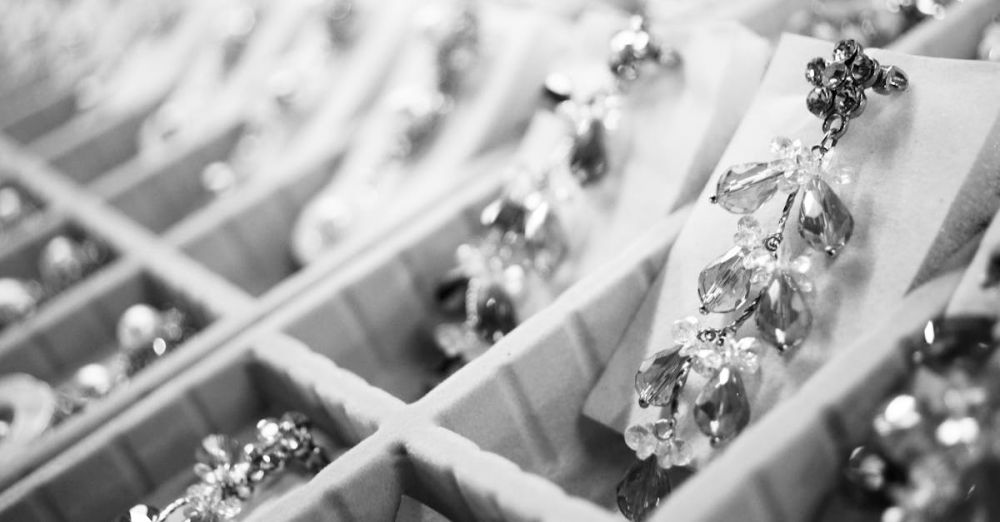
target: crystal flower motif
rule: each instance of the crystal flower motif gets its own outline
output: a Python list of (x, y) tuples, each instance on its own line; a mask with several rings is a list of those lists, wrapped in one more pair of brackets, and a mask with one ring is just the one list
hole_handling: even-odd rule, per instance
[(857, 173), (855, 168), (841, 163), (832, 149), (824, 154), (804, 146), (800, 140), (795, 140), (785, 137), (777, 137), (772, 140), (771, 151), (777, 158), (773, 164), (785, 173), (779, 180), (779, 188), (785, 191), (791, 192), (806, 184), (810, 179), (819, 178), (833, 185), (844, 185), (852, 183), (856, 179)]
[(206, 522), (212, 522), (232, 519), (242, 510), (242, 502), (252, 494), (252, 485), (249, 477), (250, 465), (244, 460), (240, 445), (233, 439), (220, 435), (210, 435), (203, 440), (196, 457), (198, 461), (193, 468), (201, 482), (188, 488), (186, 496), (188, 501), (187, 516)]
[(692, 450), (686, 442), (676, 437), (675, 424), (672, 419), (666, 418), (650, 423), (636, 424), (627, 428), (624, 435), (626, 444), (636, 452), (636, 456), (640, 461), (655, 455), (661, 468), (667, 469), (676, 466), (681, 467), (690, 465), (693, 460)]
[(754, 337), (745, 337), (737, 339), (726, 337), (721, 343), (697, 340), (681, 348), (681, 354), (692, 359), (692, 369), (706, 378), (711, 376), (725, 365), (743, 372), (752, 374), (758, 372), (760, 367), (759, 357), (763, 346), (760, 340)]

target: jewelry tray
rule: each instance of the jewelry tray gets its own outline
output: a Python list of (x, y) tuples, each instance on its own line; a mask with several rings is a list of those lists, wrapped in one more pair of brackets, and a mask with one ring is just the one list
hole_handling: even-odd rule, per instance
[[(478, 359), (421, 397), (431, 377), (426, 332), (433, 284), (449, 267), (455, 247), (476, 233), (479, 209), (499, 190), (500, 179), (488, 175), (462, 187), (449, 199), (398, 230), (382, 229), (350, 241), (309, 267), (294, 272), (282, 242), (300, 205), (321, 186), (338, 156), (334, 150), (279, 181), (253, 186), (234, 197), (211, 202), (196, 200), (197, 172), (232, 148), (240, 124), (235, 117), (203, 132), (168, 156), (144, 167), (122, 162), (135, 153), (131, 138), (153, 103), (138, 103), (115, 120), (93, 124), (69, 119), (74, 102), (64, 89), (54, 86), (0, 102), (0, 166), (4, 178), (14, 180), (42, 201), (44, 211), (0, 249), (0, 265), (24, 270), (40, 242), (61, 230), (76, 230), (103, 241), (113, 253), (108, 265), (48, 303), (30, 320), (0, 333), (0, 366), (53, 377), (78, 363), (77, 338), (112, 340), (114, 319), (131, 302), (175, 303), (194, 315), (202, 329), (170, 357), (139, 375), (128, 387), (69, 420), (0, 470), (0, 521), (110, 519), (139, 500), (169, 497), (171, 479), (189, 471), (197, 441), (209, 432), (238, 433), (262, 416), (294, 408), (308, 414), (342, 454), (315, 478), (250, 512), (250, 520), (617, 520), (613, 488), (632, 458), (617, 434), (581, 416), (582, 405), (655, 278), (688, 212), (685, 208), (654, 224), (617, 261), (586, 277)], [(855, 428), (901, 371), (902, 360), (892, 347), (894, 337), (941, 309), (959, 277), (949, 274), (908, 297), (891, 329), (875, 332), (849, 350), (858, 358), (841, 357), (824, 367), (792, 398), (773, 410), (667, 502), (653, 520), (800, 520), (815, 515), (833, 485), (841, 441), (858, 439)], [(931, 55), (968, 55), (973, 43), (957, 41), (984, 25), (998, 7), (989, 0), (966, 0), (941, 24), (915, 28), (898, 46)], [(785, 495), (781, 492), (805, 477), (816, 484), (807, 494)], [(739, 16), (758, 29), (767, 28), (761, 11)], [(774, 10), (790, 1), (760, 2)]]

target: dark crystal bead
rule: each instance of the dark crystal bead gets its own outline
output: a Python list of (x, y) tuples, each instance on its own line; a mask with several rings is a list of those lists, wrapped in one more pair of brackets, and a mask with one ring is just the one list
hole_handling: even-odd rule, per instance
[(921, 331), (910, 336), (903, 340), (903, 348), (910, 354), (915, 362), (939, 372), (955, 366), (957, 364), (969, 370), (976, 370), (982, 368), (983, 362), (993, 354), (996, 346), (992, 333), (995, 322), (994, 318), (986, 316), (965, 315), (961, 316), (941, 317), (929, 320)]
[(823, 70), (823, 78), (822, 83), (824, 87), (831, 89), (837, 89), (843, 86), (850, 77), (848, 68), (844, 63), (838, 62), (833, 62), (826, 65), (828, 66)]
[(475, 329), (478, 335), (484, 340), (491, 343), (495, 342), (514, 329), (517, 325), (517, 317), (513, 300), (502, 287), (494, 283), (480, 290), (477, 300), (477, 318)]
[(570, 159), (571, 170), (582, 185), (588, 185), (598, 181), (604, 177), (608, 170), (608, 163), (606, 145), (606, 132), (603, 122), (597, 118), (588, 118), (581, 126), (577, 128), (573, 143)]
[(468, 290), (470, 278), (460, 270), (455, 269), (448, 273), (444, 277), (438, 284), (434, 292), (434, 298), (439, 311), (447, 318), (457, 320), (465, 317), (466, 313), (466, 294)]
[(139, 504), (129, 509), (127, 513), (118, 517), (115, 522), (155, 522), (160, 513), (157, 508), (143, 504)]
[(671, 491), (671, 485), (667, 472), (660, 467), (655, 456), (652, 456), (643, 461), (638, 461), (633, 464), (619, 483), (616, 490), (618, 506), (622, 514), (630, 521), (637, 522), (644, 520)]
[(818, 87), (809, 92), (807, 99), (807, 109), (813, 114), (821, 118), (826, 116), (831, 111), (833, 100), (833, 95), (831, 91), (825, 88)]
[(826, 60), (821, 57), (817, 57), (810, 61), (806, 66), (805, 77), (808, 82), (816, 87), (821, 87), (823, 83), (823, 72), (827, 65)]
[(859, 506), (881, 509), (888, 507), (891, 501), (887, 493), (887, 486), (904, 483), (906, 479), (905, 469), (889, 460), (878, 452), (865, 446), (859, 446), (851, 452), (843, 471), (844, 479), (842, 491)]
[(850, 70), (853, 81), (858, 85), (864, 88), (871, 87), (876, 79), (880, 63), (864, 54), (860, 54), (852, 64)]
[(510, 233), (520, 235), (525, 233), (526, 224), (528, 219), (529, 211), (526, 206), (507, 197), (500, 197), (486, 206), (481, 214), (481, 222), (483, 226), (495, 229), (503, 233)]

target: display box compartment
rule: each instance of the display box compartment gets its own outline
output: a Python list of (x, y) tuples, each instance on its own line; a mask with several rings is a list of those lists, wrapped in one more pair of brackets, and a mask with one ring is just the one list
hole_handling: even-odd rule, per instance
[(101, 198), (139, 224), (158, 234), (162, 233), (185, 218), (211, 203), (216, 197), (205, 188), (202, 179), (202, 172), (207, 165), (217, 161), (225, 161), (242, 135), (244, 126), (240, 124), (223, 125), (218, 131), (210, 131), (186, 143), (179, 143), (160, 158), (153, 159), (142, 157), (135, 158), (114, 169), (94, 182), (90, 187)]
[(435, 284), (453, 267), (456, 247), (474, 237), (480, 229), (478, 212), (500, 187), (493, 180), (482, 180), (431, 211), (403, 233), (383, 237), (368, 253), (312, 285), (310, 289), (278, 309), (263, 322), (265, 328), (283, 331), (402, 400), (410, 403), (424, 394), (435, 382), (443, 356), (433, 345), (432, 330), (437, 321), (433, 299)]
[(153, 500), (161, 502), (182, 490), (185, 476), (193, 482), (194, 453), (202, 437), (212, 433), (248, 434), (258, 419), (296, 409), (310, 416), (334, 456), (373, 433), (386, 417), (391, 416), (399, 403), (336, 367), (333, 363), (286, 339), (277, 337), (257, 340), (248, 348), (239, 341), (209, 358), (193, 370), (156, 390), (140, 407), (114, 419), (74, 448), (40, 467), (31, 477), (0, 495), (0, 521), (24, 521), (111, 520), (135, 503)]
[(233, 321), (219, 321), (230, 313), (238, 313), (241, 309), (207, 299), (193, 290), (158, 278), (130, 259), (124, 259), (108, 266), (105, 270), (57, 298), (25, 322), (6, 330), (0, 340), (0, 373), (25, 372), (56, 387), (70, 378), (76, 369), (111, 355), (116, 348), (116, 326), (121, 313), (132, 304), (145, 303), (161, 309), (174, 305), (185, 313), (187, 327), (193, 331), (185, 341), (166, 357), (145, 369), (120, 388), (54, 427), (28, 448), (13, 447), (0, 453), (4, 466), (0, 475), (0, 487), (7, 487), (61, 450), (72, 444), (129, 405), (178, 373), (236, 333)]
[(39, 80), (21, 88), (0, 99), (0, 130), (9, 137), (23, 144), (27, 144), (53, 131), (72, 119), (78, 110), (76, 91), (69, 86), (54, 84), (43, 80)]
[(159, 98), (146, 102), (135, 108), (122, 113), (106, 111), (99, 107), (93, 110), (79, 114), (64, 124), (27, 144), (29, 151), (43, 158), (74, 181), (81, 184), (88, 184), (113, 168), (136, 156), (139, 151), (139, 131), (147, 117), (159, 104)]

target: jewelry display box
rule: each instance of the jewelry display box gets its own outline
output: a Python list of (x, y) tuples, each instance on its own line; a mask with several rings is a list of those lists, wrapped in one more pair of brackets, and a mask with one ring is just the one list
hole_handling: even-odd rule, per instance
[[(393, 36), (407, 19), (407, 0), (389, 3), (378, 33), (364, 40), (365, 64), (349, 64), (349, 70), (367, 71), (330, 112), (347, 132), (288, 160), (281, 173), (215, 200), (204, 195), (197, 176), (208, 163), (227, 157), (245, 123), (236, 105), (217, 109), (220, 117), (160, 158), (140, 161), (134, 139), (142, 123), (169, 90), (169, 63), (148, 92), (139, 92), (99, 119), (75, 115), (75, 101), (64, 84), (21, 89), (0, 99), (0, 179), (18, 185), (42, 207), (0, 244), (2, 274), (31, 274), (41, 245), (60, 232), (96, 239), (110, 251), (102, 268), (45, 303), (35, 315), (0, 332), (0, 373), (25, 372), (52, 383), (113, 348), (116, 320), (129, 305), (140, 302), (183, 309), (196, 331), (180, 348), (26, 447), (0, 455), (0, 522), (112, 520), (138, 501), (162, 505), (184, 493), (200, 439), (211, 433), (246, 434), (259, 418), (295, 409), (311, 417), (335, 460), (312, 479), (291, 478), (255, 499), (245, 520), (543, 520), (618, 521), (614, 487), (634, 458), (619, 434), (584, 415), (585, 404), (627, 331), (653, 290), (676, 238), (693, 210), (688, 204), (645, 225), (629, 248), (580, 280), (470, 364), (438, 384), (441, 355), (432, 345), (434, 287), (452, 266), (456, 247), (479, 234), (481, 209), (502, 189), (498, 163), (516, 153), (513, 144), (502, 145), (447, 167), (483, 172), (378, 223), (348, 239), (307, 267), (295, 268), (287, 242), (299, 210), (327, 181), (349, 145), (347, 136), (390, 68), (401, 39)], [(903, 361), (894, 341), (946, 307), (971, 284), (942, 260), (940, 273), (901, 300), (885, 323), (842, 348), (792, 395), (755, 421), (743, 435), (662, 504), (651, 520), (839, 520), (834, 492), (841, 455), (862, 437), (861, 425), (902, 372)], [(974, 55), (974, 37), (1000, 9), (994, 0), (964, 0), (939, 23), (918, 26), (894, 45), (894, 52), (958, 58)], [(745, 3), (727, 15), (766, 37), (778, 38), (781, 14), (796, 0), (763, 0)], [(1000, 169), (1000, 158), (983, 151), (977, 167)], [(812, 44), (807, 38), (786, 38), (777, 47)], [(1000, 71), (977, 65), (995, 83)], [(985, 263), (981, 250), (971, 266)]]

